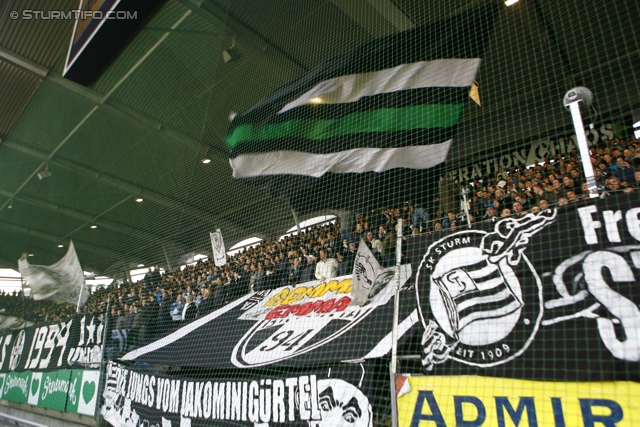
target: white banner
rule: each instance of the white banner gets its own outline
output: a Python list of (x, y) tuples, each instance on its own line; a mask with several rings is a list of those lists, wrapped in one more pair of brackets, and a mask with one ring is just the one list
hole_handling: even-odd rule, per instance
[(82, 297), (79, 302), (83, 303), (87, 301), (88, 295), (87, 289), (83, 289), (84, 275), (72, 241), (70, 243), (68, 250), (64, 257), (56, 263), (50, 266), (31, 265), (24, 254), (18, 262), (19, 271), (32, 290), (31, 295), (34, 300), (41, 300), (49, 298), (55, 302), (60, 303), (64, 302), (73, 304), (77, 303), (82, 289)]
[(224, 244), (222, 235), (220, 229), (215, 230), (217, 231), (210, 233), (214, 261), (216, 266), (220, 267), (226, 265), (226, 252)]
[(367, 246), (363, 239), (361, 239), (359, 245), (355, 258), (353, 269), (351, 294), (352, 296), (352, 305), (361, 305), (370, 300), (370, 295), (375, 289), (376, 278), (379, 276), (383, 269), (380, 265), (371, 251)]

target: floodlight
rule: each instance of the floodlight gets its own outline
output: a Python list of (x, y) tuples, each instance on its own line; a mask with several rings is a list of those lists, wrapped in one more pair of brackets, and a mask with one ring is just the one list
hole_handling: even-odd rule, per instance
[(51, 176), (52, 176), (52, 174), (48, 169), (48, 163), (47, 163), (44, 170), (41, 171), (37, 174), (39, 179), (42, 180)]

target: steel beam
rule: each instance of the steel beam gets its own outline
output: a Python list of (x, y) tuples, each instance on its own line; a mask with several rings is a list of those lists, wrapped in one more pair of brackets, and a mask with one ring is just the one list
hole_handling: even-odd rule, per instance
[[(175, 211), (182, 212), (199, 219), (202, 224), (209, 224), (214, 225), (218, 228), (231, 228), (234, 232), (242, 234), (242, 230), (236, 225), (227, 221), (213, 217), (211, 213), (161, 194), (152, 191), (101, 172), (67, 160), (57, 158), (50, 161), (50, 163), (88, 178), (94, 179), (126, 192), (143, 198)], [(37, 150), (10, 139), (6, 139), (2, 142), (2, 146), (13, 149), (32, 156), (44, 160), (48, 158), (48, 154), (44, 152)]]

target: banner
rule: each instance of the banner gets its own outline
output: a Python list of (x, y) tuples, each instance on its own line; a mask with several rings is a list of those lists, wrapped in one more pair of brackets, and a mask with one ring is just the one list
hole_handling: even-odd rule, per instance
[[(341, 276), (323, 284), (317, 280), (294, 286), (289, 286), (248, 294), (228, 305), (186, 325), (166, 337), (124, 355), (121, 360), (134, 360), (173, 366), (189, 350), (189, 367), (246, 368), (279, 364), (306, 366), (380, 357), (388, 353), (391, 348), (394, 287), (392, 281), (396, 267), (383, 270), (377, 274), (365, 301), (361, 306), (352, 304), (351, 276)], [(411, 265), (404, 265), (401, 269), (401, 290), (400, 324), (399, 337), (403, 336), (418, 320), (414, 296), (407, 281), (411, 275)]]
[(0, 374), (4, 377), (1, 395), (2, 399), (22, 403), (27, 403), (28, 400), (32, 373), (31, 371), (27, 371), (23, 372), (13, 372), (5, 374)]
[(98, 397), (98, 389), (99, 385), (100, 371), (94, 370), (72, 370), (70, 377), (67, 402), (66, 411), (85, 415), (94, 416)]
[(502, 218), (477, 225), (474, 229), (447, 234), (420, 236), (411, 241), (407, 251), (411, 257), (420, 322), (423, 329), (422, 345), (423, 367), (433, 375), (482, 375), (528, 379), (564, 381), (581, 381), (640, 380), (640, 288), (637, 283), (640, 276), (640, 201), (637, 192), (581, 202), (535, 214)]
[(73, 368), (98, 369), (102, 358), (104, 326), (102, 320), (102, 315), (77, 315), (71, 318), (58, 322), (43, 324), (36, 327), (29, 327), (0, 337), (0, 372), (28, 371), (42, 372)]
[[(471, 180), (481, 179), (485, 176), (493, 174), (513, 168), (522, 168), (543, 162), (547, 159), (551, 159), (557, 155), (562, 156), (569, 153), (573, 150), (577, 150), (577, 142), (575, 134), (572, 130), (558, 136), (541, 138), (537, 137), (517, 149), (513, 150), (513, 143), (506, 144), (511, 152), (506, 154), (502, 149), (493, 150), (502, 153), (501, 155), (484, 159), (470, 164), (448, 173), (455, 182), (467, 182)], [(627, 129), (631, 129), (631, 118), (627, 117), (612, 123), (604, 123), (598, 128), (585, 128), (585, 132), (589, 146), (606, 143), (617, 138), (626, 138)]]
[(490, 426), (605, 426), (628, 427), (635, 426), (640, 418), (638, 399), (640, 395), (640, 384), (626, 381), (604, 382), (566, 382), (532, 381), (472, 376), (417, 376), (413, 377), (400, 377), (396, 380), (399, 427), (430, 426), (465, 426), (469, 427)]
[(355, 257), (352, 276), (353, 280), (351, 293), (353, 299), (351, 303), (355, 305), (361, 305), (368, 301), (371, 294), (375, 294), (379, 289), (374, 286), (377, 281), (378, 275), (382, 274), (382, 268), (373, 254), (364, 241), (364, 239), (360, 239), (359, 245)]
[(218, 229), (214, 232), (210, 233), (214, 262), (216, 266), (220, 267), (226, 265), (226, 252), (222, 236), (220, 229)]
[(35, 372), (29, 371), (4, 373), (0, 374), (0, 398), (5, 400), (67, 412), (77, 413), (83, 415), (94, 416), (98, 397), (98, 387), (100, 375), (100, 370), (59, 370), (46, 372)]
[[(111, 361), (107, 367), (100, 411), (104, 420), (116, 427), (160, 426), (171, 427), (198, 425), (217, 426), (280, 426), (343, 427), (372, 427), (375, 408), (372, 404), (374, 400), (367, 391), (373, 389), (367, 368), (364, 364), (346, 365), (312, 369), (302, 373), (271, 374), (255, 374), (246, 379), (234, 374), (228, 378), (198, 378), (170, 377), (132, 370)], [(388, 375), (384, 384), (376, 384), (380, 395), (380, 388), (388, 396)]]
[[(48, 298), (57, 303), (64, 303), (77, 304), (79, 299), (82, 304), (88, 299), (88, 289), (83, 290), (84, 276), (83, 272), (72, 242), (70, 242), (68, 250), (64, 257), (56, 263), (50, 266), (31, 265), (28, 261), (24, 253), (18, 262), (19, 270), (25, 280), (31, 288), (31, 295), (34, 300), (42, 300)], [(82, 298), (79, 297), (82, 290)]]

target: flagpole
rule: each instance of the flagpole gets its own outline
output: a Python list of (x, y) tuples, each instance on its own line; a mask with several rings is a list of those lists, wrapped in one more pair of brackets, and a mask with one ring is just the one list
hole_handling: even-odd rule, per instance
[(84, 288), (85, 282), (84, 277), (83, 280), (81, 287), (77, 304), (77, 308), (76, 313), (79, 313), (82, 296)]
[(463, 209), (466, 217), (467, 223), (469, 230), (471, 227), (471, 222), (470, 222), (468, 205), (467, 196), (467, 190), (466, 192), (464, 188), (462, 191), (463, 201)]
[(391, 407), (392, 409), (392, 427), (398, 427), (398, 417), (395, 380), (397, 371), (397, 347), (398, 333), (397, 329), (399, 317), (399, 304), (401, 257), (401, 255), (403, 219), (401, 217), (396, 225), (397, 229), (396, 258), (395, 287), (394, 309), (392, 331), (392, 350), (390, 366)]
[(581, 115), (579, 103), (583, 101), (575, 101), (568, 104), (571, 113), (578, 144), (581, 160), (590, 198), (595, 198), (599, 197), (597, 186), (590, 155)]
[[(98, 384), (98, 396), (103, 386), (105, 375), (106, 377), (106, 372), (104, 368), (105, 350), (107, 346), (107, 332), (109, 320), (111, 297), (108, 297), (107, 302), (107, 307), (106, 312), (104, 318), (104, 323), (102, 343), (102, 350), (100, 364), (100, 374)], [(98, 399), (98, 403), (96, 406), (96, 411), (94, 415), (95, 424), (96, 426), (100, 425), (100, 412), (99, 397)]]
[[(581, 109), (587, 110), (592, 106), (593, 98), (593, 94), (589, 88), (579, 86), (571, 89), (566, 93), (563, 99), (564, 106), (571, 114), (575, 132), (577, 139), (577, 143), (590, 199), (599, 197), (597, 185), (594, 173), (587, 140), (582, 119)], [(593, 128), (593, 123), (590, 127)]]

